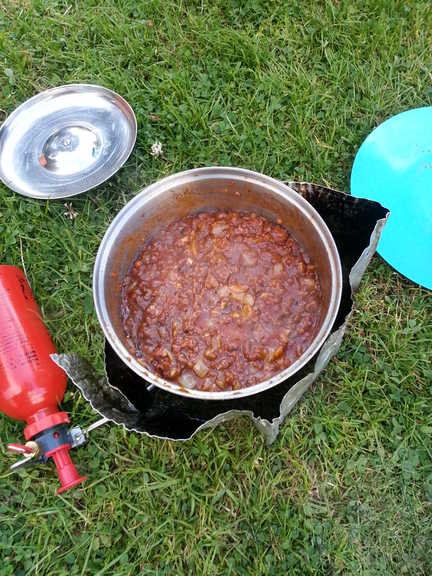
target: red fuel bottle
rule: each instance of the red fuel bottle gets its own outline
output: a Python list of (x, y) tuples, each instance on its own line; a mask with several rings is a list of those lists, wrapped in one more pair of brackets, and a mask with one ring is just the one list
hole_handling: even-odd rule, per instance
[[(0, 264), (0, 411), (14, 419), (26, 421), (27, 425), (24, 430), (24, 435), (29, 444), (36, 445), (41, 461), (45, 462), (48, 458), (52, 458), (56, 464), (61, 484), (58, 493), (69, 489), (85, 480), (77, 471), (69, 455), (71, 441), (67, 425), (69, 421), (68, 415), (58, 409), (58, 403), (62, 401), (66, 389), (67, 377), (65, 373), (49, 356), (57, 351), (41, 318), (41, 313), (24, 274), (18, 267)], [(10, 451), (26, 453), (24, 447), (20, 450), (16, 445), (10, 445)]]

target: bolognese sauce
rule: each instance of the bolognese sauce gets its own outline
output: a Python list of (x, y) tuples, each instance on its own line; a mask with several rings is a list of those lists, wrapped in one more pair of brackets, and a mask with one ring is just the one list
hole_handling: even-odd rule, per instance
[(268, 379), (291, 365), (310, 345), (318, 329), (322, 310), (321, 292), (317, 272), (307, 253), (282, 225), (255, 214), (230, 211), (203, 213), (188, 216), (166, 226), (149, 239), (134, 262), (123, 283), (121, 305), (123, 324), (128, 343), (135, 356), (153, 372), (184, 387), (208, 391), (234, 390), (250, 386)]

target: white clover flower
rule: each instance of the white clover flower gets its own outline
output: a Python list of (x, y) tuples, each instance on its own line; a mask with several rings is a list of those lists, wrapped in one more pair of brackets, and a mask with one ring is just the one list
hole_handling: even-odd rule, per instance
[(161, 142), (157, 141), (152, 144), (150, 154), (155, 157), (162, 155), (162, 146)]
[(74, 220), (78, 215), (79, 213), (74, 210), (72, 206), (72, 205), (71, 201), (70, 203), (64, 203), (64, 206), (68, 209), (66, 210), (68, 211), (64, 212), (64, 216), (65, 216), (71, 219), (69, 220)]

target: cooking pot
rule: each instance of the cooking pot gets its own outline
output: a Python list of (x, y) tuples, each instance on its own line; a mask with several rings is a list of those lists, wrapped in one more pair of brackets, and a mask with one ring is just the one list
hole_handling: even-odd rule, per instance
[[(306, 364), (320, 348), (331, 330), (339, 308), (342, 286), (342, 276), (340, 260), (334, 240), (324, 221), (314, 208), (302, 197), (283, 183), (270, 177), (244, 169), (229, 167), (208, 167), (181, 172), (165, 178), (143, 189), (116, 216), (106, 232), (98, 250), (93, 274), (93, 294), (97, 316), (105, 336), (112, 347), (123, 362), (146, 381), (170, 392), (192, 398), (215, 400), (235, 399), (265, 391), (290, 377)], [(146, 241), (160, 229), (173, 221), (192, 213), (216, 209), (254, 212), (274, 221), (280, 219), (289, 232), (303, 245), (314, 263), (320, 280), (323, 306), (318, 330), (311, 344), (292, 365), (270, 378), (252, 386), (237, 390), (212, 392), (185, 388), (154, 373), (140, 360), (128, 346), (122, 323), (120, 308), (122, 282), (136, 256), (142, 249)]]

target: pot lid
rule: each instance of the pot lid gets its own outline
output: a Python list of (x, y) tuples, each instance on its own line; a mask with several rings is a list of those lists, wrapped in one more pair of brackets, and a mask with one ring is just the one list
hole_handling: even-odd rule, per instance
[(22, 195), (40, 199), (64, 198), (82, 193), (100, 184), (109, 178), (122, 166), (129, 156), (135, 143), (137, 127), (133, 110), (123, 98), (114, 92), (101, 86), (82, 84), (71, 84), (50, 89), (34, 96), (19, 106), (6, 120), (0, 128), (0, 178), (8, 187)]

